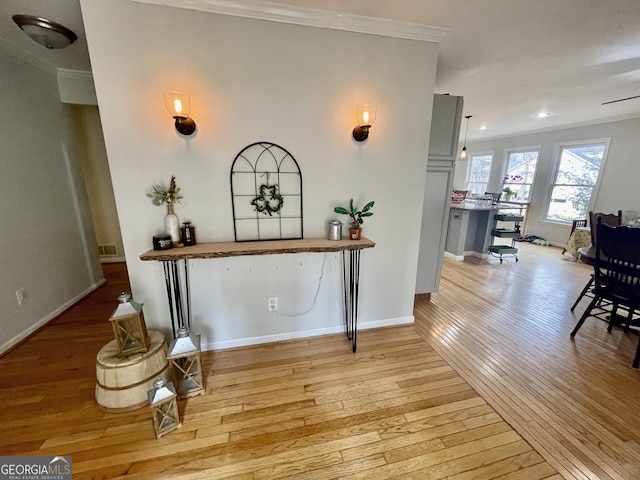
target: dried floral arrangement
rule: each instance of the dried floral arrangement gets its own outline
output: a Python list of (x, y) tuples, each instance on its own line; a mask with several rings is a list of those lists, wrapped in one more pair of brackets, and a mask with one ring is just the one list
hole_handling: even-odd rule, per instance
[(146, 194), (147, 197), (152, 199), (152, 203), (159, 206), (164, 204), (169, 205), (173, 205), (179, 202), (183, 198), (180, 194), (180, 188), (176, 184), (175, 176), (172, 175), (169, 183), (169, 187), (167, 188), (162, 185), (155, 185), (148, 190)]

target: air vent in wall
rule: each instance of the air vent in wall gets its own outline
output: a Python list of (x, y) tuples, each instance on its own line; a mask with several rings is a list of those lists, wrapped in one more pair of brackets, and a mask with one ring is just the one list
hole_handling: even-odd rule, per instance
[(99, 245), (98, 247), (100, 256), (114, 256), (118, 254), (117, 246), (115, 245)]

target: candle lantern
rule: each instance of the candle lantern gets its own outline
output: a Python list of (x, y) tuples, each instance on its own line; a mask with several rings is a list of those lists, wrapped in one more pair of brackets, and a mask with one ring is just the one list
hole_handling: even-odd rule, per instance
[(110, 318), (118, 348), (119, 356), (127, 356), (136, 353), (143, 353), (147, 351), (149, 346), (149, 340), (142, 310), (143, 305), (138, 303), (133, 300), (130, 294), (123, 292), (118, 298), (120, 303)]
[(148, 391), (148, 397), (153, 417), (153, 421), (156, 437), (158, 438), (182, 426), (179, 418), (179, 414), (177, 406), (177, 396), (175, 388), (172, 382), (167, 382), (164, 377), (160, 377), (154, 381), (154, 388)]
[(177, 386), (177, 393), (181, 399), (186, 398), (204, 393), (205, 389), (204, 380), (202, 373), (200, 343), (200, 335), (190, 335), (188, 328), (182, 327), (178, 329), (177, 338), (171, 342), (167, 356), (171, 366)]

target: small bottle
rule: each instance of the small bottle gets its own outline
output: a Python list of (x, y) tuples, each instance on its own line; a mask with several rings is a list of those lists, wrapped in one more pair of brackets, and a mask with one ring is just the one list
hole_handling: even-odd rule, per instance
[(191, 222), (183, 222), (183, 226), (181, 228), (181, 232), (182, 242), (185, 246), (189, 246), (196, 245), (195, 227), (191, 226)]

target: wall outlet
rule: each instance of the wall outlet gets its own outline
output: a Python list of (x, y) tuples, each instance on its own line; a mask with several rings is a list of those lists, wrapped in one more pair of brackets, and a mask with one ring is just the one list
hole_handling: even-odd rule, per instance
[(25, 289), (23, 288), (19, 288), (19, 289), (15, 291), (16, 299), (17, 299), (17, 303), (20, 307), (23, 304), (25, 296)]
[(271, 312), (277, 312), (278, 310), (278, 297), (269, 297), (268, 300), (268, 311)]

